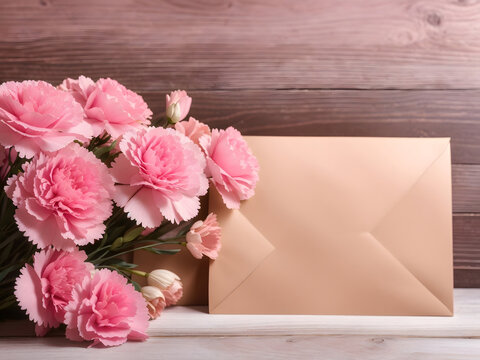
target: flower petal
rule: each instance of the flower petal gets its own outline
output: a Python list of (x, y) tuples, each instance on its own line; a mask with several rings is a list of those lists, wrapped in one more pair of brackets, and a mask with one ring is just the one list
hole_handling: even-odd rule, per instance
[(163, 216), (154, 200), (154, 194), (151, 193), (154, 191), (145, 187), (142, 187), (135, 195), (128, 200), (124, 207), (125, 212), (127, 212), (129, 218), (133, 219), (140, 225), (144, 227), (158, 227), (163, 220)]

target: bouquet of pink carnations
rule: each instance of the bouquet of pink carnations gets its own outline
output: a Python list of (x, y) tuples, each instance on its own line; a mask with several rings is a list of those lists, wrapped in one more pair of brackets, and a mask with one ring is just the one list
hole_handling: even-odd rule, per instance
[[(50, 329), (65, 325), (68, 339), (92, 341), (91, 345), (115, 346), (130, 340), (143, 340), (147, 338), (148, 319), (157, 318), (165, 307), (176, 303), (182, 295), (182, 283), (177, 275), (163, 268), (149, 273), (138, 271), (125, 255), (134, 251), (147, 251), (157, 254), (171, 255), (181, 250), (166, 248), (166, 244), (185, 246), (196, 259), (205, 255), (215, 260), (220, 248), (220, 227), (213, 212), (202, 221), (195, 219), (200, 209), (200, 197), (206, 195), (210, 183), (218, 190), (228, 208), (238, 208), (241, 201), (253, 196), (258, 177), (258, 164), (240, 133), (232, 127), (225, 130), (213, 129), (191, 117), (186, 121), (192, 100), (185, 91), (175, 91), (166, 96), (166, 113), (152, 121), (152, 113), (142, 97), (112, 79), (93, 80), (81, 75), (78, 79), (67, 79), (57, 87), (41, 81), (7, 82), (0, 85), (0, 178), (2, 183), (0, 199), (0, 308), (4, 315), (20, 307), (36, 325), (36, 335), (43, 335)], [(146, 276), (148, 286), (140, 287), (132, 278), (132, 274)]]

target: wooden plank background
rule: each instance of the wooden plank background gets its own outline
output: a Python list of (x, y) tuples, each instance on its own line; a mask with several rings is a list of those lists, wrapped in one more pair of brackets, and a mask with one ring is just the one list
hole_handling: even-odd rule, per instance
[(179, 88), (188, 89), (194, 97), (192, 112), (199, 119), (217, 127), (235, 126), (246, 134), (281, 135), (420, 136), (448, 136), (452, 138), (453, 165), (455, 282), (456, 287), (480, 287), (480, 35), (480, 2), (473, 0), (241, 0), (110, 0), (106, 1), (88, 0), (1, 0), (0, 5), (0, 82), (10, 80), (41, 79), (58, 84), (63, 78), (84, 74), (93, 78), (112, 77), (142, 94), (155, 112), (164, 110), (164, 92)]

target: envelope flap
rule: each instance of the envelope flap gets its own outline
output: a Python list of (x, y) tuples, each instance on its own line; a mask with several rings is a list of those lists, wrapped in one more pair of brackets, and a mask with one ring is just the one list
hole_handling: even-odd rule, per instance
[[(209, 308), (211, 312), (214, 309), (236, 289), (241, 284), (245, 281), (248, 277), (267, 256), (273, 252), (275, 248), (255, 226), (238, 210), (228, 210), (222, 203), (217, 206), (214, 204), (221, 201), (220, 195), (215, 191), (210, 192), (210, 208), (217, 213), (217, 219), (222, 229), (222, 242), (223, 246), (221, 256), (211, 264), (210, 270), (209, 293)], [(222, 271), (214, 271), (217, 266)], [(215, 286), (215, 291), (210, 290)], [(212, 277), (214, 273), (215, 278)]]
[[(420, 282), (425, 286), (426, 290), (436, 297), (451, 314), (453, 311), (453, 294), (452, 289), (453, 279), (452, 264), (453, 260), (452, 239), (452, 229), (451, 214), (451, 187), (450, 148), (448, 142), (443, 152), (423, 173), (409, 190), (385, 215), (372, 231), (376, 239)], [(448, 221), (439, 222), (439, 217)]]

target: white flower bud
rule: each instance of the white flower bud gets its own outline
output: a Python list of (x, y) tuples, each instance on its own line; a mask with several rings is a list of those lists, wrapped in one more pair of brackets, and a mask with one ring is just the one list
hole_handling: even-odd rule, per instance
[(165, 299), (164, 295), (160, 289), (154, 286), (144, 286), (141, 288), (141, 292), (143, 296), (147, 301), (151, 301), (159, 298), (164, 299)]
[(148, 274), (147, 281), (148, 285), (154, 286), (160, 288), (158, 289), (164, 290), (168, 288), (176, 281), (180, 281), (180, 278), (174, 273), (168, 270), (164, 269), (158, 269), (153, 271)]
[(173, 103), (167, 107), (166, 114), (166, 115), (170, 120), (171, 123), (177, 123), (180, 119), (181, 121), (181, 107), (179, 103), (177, 102), (175, 103)]

